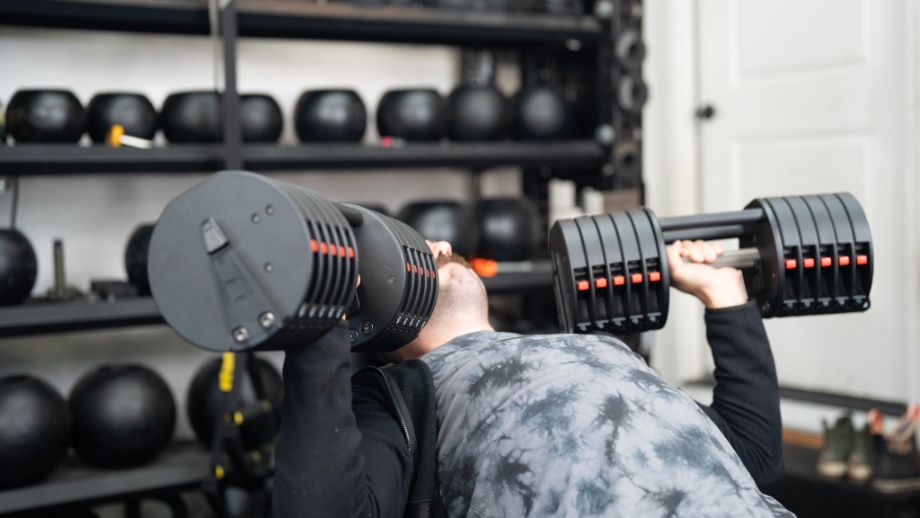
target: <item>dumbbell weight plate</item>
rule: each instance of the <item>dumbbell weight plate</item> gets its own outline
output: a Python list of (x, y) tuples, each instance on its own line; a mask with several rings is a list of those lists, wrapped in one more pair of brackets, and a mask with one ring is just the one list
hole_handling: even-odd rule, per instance
[(283, 348), (289, 345), (306, 343), (322, 335), (339, 320), (351, 301), (357, 276), (357, 259), (353, 233), (343, 215), (328, 201), (309, 190), (241, 171), (229, 171), (216, 174), (175, 199), (164, 209), (151, 238), (148, 270), (152, 293), (165, 320), (181, 336), (194, 345), (214, 351), (236, 351), (260, 348)]

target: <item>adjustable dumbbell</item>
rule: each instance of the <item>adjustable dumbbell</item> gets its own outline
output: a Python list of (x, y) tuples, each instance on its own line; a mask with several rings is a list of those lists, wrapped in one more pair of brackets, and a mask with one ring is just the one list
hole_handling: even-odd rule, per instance
[(709, 240), (738, 238), (740, 250), (726, 252), (713, 265), (741, 268), (749, 295), (756, 300), (764, 317), (778, 317), (862, 311), (869, 309), (873, 267), (871, 235), (865, 213), (857, 200), (849, 193), (761, 198), (753, 200), (744, 210), (659, 219), (647, 208), (557, 221), (550, 230), (549, 238), (560, 327), (569, 332), (632, 332), (658, 329), (664, 326), (668, 311), (670, 278), (665, 245), (677, 240)]
[[(243, 351), (304, 346), (320, 337), (347, 315), (348, 330), (354, 351), (379, 352), (395, 349), (412, 340), (427, 322), (437, 300), (437, 264), (423, 238), (409, 226), (358, 205), (332, 203), (311, 190), (238, 170), (215, 174), (170, 202), (161, 214), (151, 237), (148, 265), (151, 292), (164, 319), (181, 336), (194, 345), (213, 351)], [(360, 274), (360, 287), (355, 288)]]

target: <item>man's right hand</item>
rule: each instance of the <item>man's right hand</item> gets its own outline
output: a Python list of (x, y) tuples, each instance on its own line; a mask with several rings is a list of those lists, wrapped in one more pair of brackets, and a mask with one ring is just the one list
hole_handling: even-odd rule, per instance
[(667, 247), (667, 252), (672, 286), (701, 300), (708, 309), (715, 309), (743, 305), (749, 300), (741, 272), (733, 267), (716, 268), (705, 264), (713, 261), (725, 251), (720, 244), (700, 241), (676, 241)]

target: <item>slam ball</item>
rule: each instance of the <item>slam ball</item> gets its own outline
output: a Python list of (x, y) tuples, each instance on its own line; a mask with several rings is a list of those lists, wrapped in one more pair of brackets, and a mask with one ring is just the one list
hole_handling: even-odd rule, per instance
[(537, 223), (539, 215), (535, 206), (529, 200), (517, 198), (480, 199), (477, 206), (477, 214), (479, 218), (480, 252), (481, 257), (493, 259), (497, 261), (521, 261), (529, 259), (537, 243), (539, 229)]
[(130, 283), (136, 287), (140, 295), (150, 295), (150, 288), (147, 270), (147, 260), (150, 241), (154, 226), (153, 224), (144, 224), (137, 227), (130, 236), (125, 249), (124, 258), (125, 269)]
[(445, 100), (435, 89), (403, 89), (387, 91), (379, 101), (377, 111), (377, 126), (380, 137), (391, 137), (408, 141), (436, 141), (443, 138), (446, 130), (447, 118), (447, 108)]
[(446, 241), (451, 243), (454, 252), (462, 256), (469, 256), (476, 252), (478, 241), (478, 231), (475, 215), (470, 205), (450, 200), (440, 201), (420, 201), (407, 204), (400, 213), (399, 218), (417, 231), (426, 239), (432, 241)]
[(147, 97), (141, 94), (131, 93), (110, 92), (97, 94), (89, 102), (87, 112), (87, 131), (94, 143), (104, 143), (107, 135), (113, 125), (118, 124), (124, 128), (125, 134), (149, 140), (154, 138), (158, 125), (158, 116), (154, 107)]
[(70, 90), (19, 90), (12, 97), (7, 107), (6, 118), (7, 132), (19, 143), (75, 143), (79, 141), (85, 129), (86, 113), (81, 103)]
[[(220, 407), (222, 394), (218, 386), (218, 378), (221, 367), (221, 359), (217, 358), (203, 364), (196, 373), (190, 385), (187, 398), (189, 421), (200, 443), (209, 448), (214, 436), (215, 425)], [(280, 407), (283, 396), (283, 385), (281, 376), (269, 362), (259, 358), (254, 358), (257, 375), (264, 391), (263, 398), (271, 404), (270, 412), (246, 420), (240, 429), (243, 446), (248, 450), (255, 450), (273, 444), (280, 429)], [(247, 405), (257, 402), (251, 383), (245, 382), (241, 387), (238, 400), (240, 405)]]
[(81, 378), (72, 390), (69, 403), (73, 422), (73, 447), (79, 457), (89, 464), (101, 467), (126, 467), (142, 465), (155, 459), (171, 439), (176, 419), (175, 402), (168, 386), (160, 376), (148, 368), (135, 365), (103, 366), (88, 373)]
[(18, 304), (25, 300), (30, 294), (35, 282), (37, 274), (37, 260), (35, 252), (29, 240), (19, 230), (9, 229), (0, 229), (0, 306)]
[(301, 142), (360, 142), (364, 135), (367, 123), (367, 111), (361, 99), (355, 91), (344, 89), (324, 89), (304, 92), (299, 98), (295, 107), (295, 130)]
[(515, 100), (515, 126), (517, 134), (520, 138), (530, 140), (550, 140), (568, 137), (570, 130), (569, 107), (561, 91), (555, 88), (547, 86), (526, 89), (519, 93)]
[(65, 456), (69, 440), (70, 426), (69, 410), (62, 396), (46, 382), (27, 375), (17, 375), (0, 379), (0, 489), (25, 485), (37, 482), (45, 478)]
[(510, 109), (508, 101), (500, 91), (491, 86), (461, 86), (454, 90), (449, 97), (449, 132), (452, 139), (462, 141), (477, 141), (500, 140), (506, 137), (510, 122)]

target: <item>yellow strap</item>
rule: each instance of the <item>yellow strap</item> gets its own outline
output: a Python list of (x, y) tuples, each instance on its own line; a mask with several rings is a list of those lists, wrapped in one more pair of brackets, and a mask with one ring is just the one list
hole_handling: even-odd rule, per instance
[(106, 136), (106, 141), (109, 146), (116, 148), (121, 147), (121, 139), (125, 132), (125, 130), (123, 126), (119, 124), (113, 124), (110, 129)]
[(219, 389), (225, 393), (230, 392), (233, 388), (233, 377), (235, 366), (235, 353), (229, 352), (225, 352), (223, 355), (221, 368), (219, 374)]

